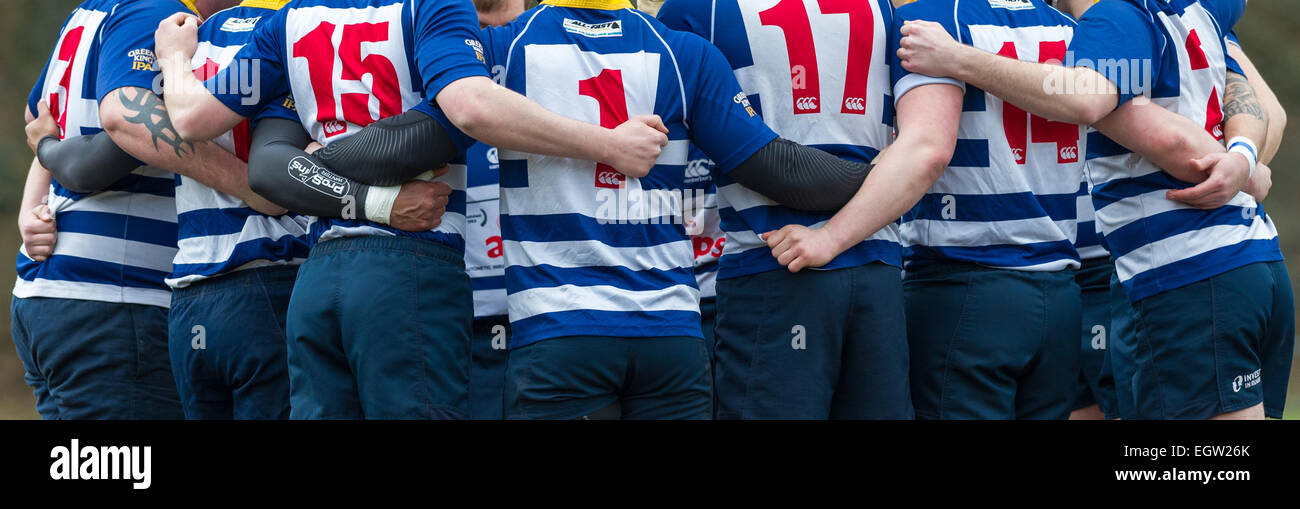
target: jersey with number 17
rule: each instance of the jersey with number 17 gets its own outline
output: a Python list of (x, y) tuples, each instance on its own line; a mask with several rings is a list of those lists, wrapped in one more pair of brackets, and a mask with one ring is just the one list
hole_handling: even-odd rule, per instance
[[(463, 78), (488, 75), (478, 37), (477, 15), (471, 3), (460, 0), (296, 0), (256, 27), (252, 39), (233, 59), (249, 65), (230, 65), (208, 81), (209, 90), (231, 110), (250, 118), (270, 102), (290, 93), (294, 97), (299, 118), (314, 139), (324, 145), (347, 138), (375, 121), (416, 108), (429, 108), (429, 101), (448, 84)], [(416, 237), (444, 244), (462, 252), (464, 248), (466, 175), (464, 164), (452, 164), (449, 172), (436, 180), (447, 182), (454, 189), (440, 227), (430, 232), (405, 232), (385, 225), (357, 219), (321, 218), (312, 224), (309, 239), (315, 242), (350, 236), (389, 235)]]

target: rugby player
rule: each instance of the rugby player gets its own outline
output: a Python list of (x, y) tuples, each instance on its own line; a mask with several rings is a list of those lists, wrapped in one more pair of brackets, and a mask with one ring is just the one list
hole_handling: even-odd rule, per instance
[[(1133, 320), (1133, 333), (1112, 335), (1109, 347), (1121, 407), (1125, 405), (1123, 387), (1131, 387), (1132, 416), (1140, 418), (1257, 418), (1281, 416), (1294, 343), (1293, 295), (1272, 222), (1250, 192), (1262, 194), (1257, 146), (1266, 146), (1267, 127), (1251, 86), (1226, 52), (1224, 37), (1243, 13), (1244, 0), (1172, 0), (1167, 2), (1108, 0), (1086, 11), (1070, 48), (1079, 66), (1064, 69), (1013, 61), (956, 43), (940, 28), (924, 22), (909, 26), (902, 64), (911, 71), (954, 77), (1011, 99), (1029, 111), (1055, 119), (1092, 124), (1101, 134), (1088, 148), (1099, 155), (1088, 162), (1098, 228), (1116, 264), (1116, 287), (1124, 291)], [(1152, 101), (1184, 118), (1166, 124), (1199, 126), (1208, 134), (1192, 140), (1165, 137), (1138, 118), (1153, 110)], [(1130, 69), (1114, 62), (1144, 62), (1154, 78), (1147, 86), (1133, 86)], [(1062, 94), (1044, 91), (1045, 79), (1096, 86)], [(1179, 140), (1166, 150), (1147, 153), (1134, 147), (1166, 139)], [(1205, 158), (1186, 157), (1186, 146), (1194, 146)], [(1216, 140), (1229, 139), (1228, 150)]]
[[(805, 212), (783, 207), (720, 173), (717, 178), (719, 212), (726, 239), (717, 275), (716, 373), (717, 417), (723, 419), (912, 418), (908, 384), (908, 357), (900, 275), (901, 257), (897, 228), (891, 223), (828, 263), (823, 271), (786, 272), (759, 235), (789, 224), (820, 225), (832, 216), (830, 212)], [(668, 0), (658, 16), (670, 28), (693, 32), (713, 42), (724, 54), (744, 90), (745, 98), (773, 130), (785, 137), (854, 161), (870, 162), (891, 142), (893, 122), (887, 68), (892, 7), (887, 1), (760, 2), (751, 0), (706, 2)]]
[[(196, 139), (212, 137), (291, 89), (302, 121), (317, 141), (327, 147), (380, 118), (396, 115), (432, 98), (464, 131), (496, 145), (606, 161), (633, 172), (648, 170), (666, 137), (655, 129), (657, 118), (634, 119), (614, 130), (565, 119), (493, 84), (487, 77), (469, 4), (450, 0), (403, 2), (391, 0), (320, 0), (293, 2), (255, 31), (252, 41), (236, 54), (236, 61), (260, 61), (260, 98), (227, 90), (214, 96), (183, 72), (169, 75), (165, 85), (183, 92), (167, 95), (179, 108), (174, 117), (181, 135)], [(300, 271), (288, 319), (292, 418), (457, 418), (466, 417), (472, 299), (463, 261), (465, 167), (459, 166), (439, 178), (453, 188), (445, 217), (434, 231), (406, 232), (358, 217), (374, 218), (363, 210), (392, 208), (393, 194), (371, 192), (362, 200), (352, 193), (335, 198), (356, 206), (351, 219), (320, 218), (311, 228), (312, 253)], [(164, 62), (190, 58), (194, 50), (193, 21), (176, 16), (159, 27), (158, 38)], [(231, 65), (208, 83), (239, 83), (241, 68)], [(314, 183), (326, 182), (327, 174), (304, 166), (303, 173)], [(334, 29), (346, 32), (338, 52), (328, 42)], [(345, 64), (341, 80), (330, 72), (340, 57)], [(350, 51), (366, 40), (368, 57)], [(369, 86), (359, 79), (370, 74)]]
[[(209, 16), (233, 1), (184, 1), (90, 0), (81, 4), (64, 23), (56, 48), (29, 99), (28, 121), (47, 110), (57, 129), (39, 121), (29, 133), (49, 134), (33, 145), (39, 156), (58, 168), (54, 178), (35, 162), (25, 188), (22, 218), (38, 220), (46, 229), (38, 242), (26, 242), (19, 258), (12, 313), (14, 339), (43, 418), (179, 418), (183, 416), (167, 354), (167, 311), (171, 296), (165, 281), (176, 253), (177, 221), (171, 170), (242, 199), (265, 212), (284, 212), (248, 189), (243, 163), (214, 143), (184, 143), (172, 127), (167, 111), (153, 89), (156, 77), (153, 41), (147, 31), (167, 16), (184, 11)], [(119, 161), (134, 158), (122, 173), (100, 172), (93, 155), (105, 153)], [(30, 233), (33, 221), (19, 227)]]

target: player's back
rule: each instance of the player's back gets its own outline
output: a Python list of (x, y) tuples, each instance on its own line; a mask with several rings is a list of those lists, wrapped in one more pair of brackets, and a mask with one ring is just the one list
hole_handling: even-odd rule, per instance
[[(944, 174), (910, 212), (904, 215), (901, 230), (910, 264), (940, 261), (956, 261), (1017, 270), (1052, 271), (1079, 266), (1079, 257), (1073, 245), (1077, 235), (1077, 199), (1082, 175), (1084, 127), (1041, 119), (978, 88), (947, 78), (937, 78), (906, 72), (896, 55), (892, 59), (895, 97), (901, 97), (915, 87), (931, 84), (952, 84), (964, 88), (964, 98), (955, 153)], [(900, 26), (907, 20), (930, 20), (942, 25), (959, 41), (985, 51), (1020, 60), (1058, 64), (1063, 62), (1077, 22), (1040, 0), (925, 0), (898, 8), (894, 36), (898, 39)]]
[[(188, 177), (176, 174), (176, 208), (178, 216), (178, 251), (167, 283), (174, 288), (186, 287), (192, 283), (233, 271), (275, 264), (299, 264), (307, 257), (306, 218), (295, 214), (270, 217), (255, 212), (239, 198), (218, 191)], [(243, 4), (216, 13), (204, 20), (199, 30), (198, 45), (191, 64), (200, 79), (205, 80), (232, 63), (238, 50), (249, 41), (256, 26), (271, 17), (288, 0), (246, 0)], [(212, 140), (243, 161), (247, 161), (251, 138), (252, 120), (247, 118), (230, 131)], [(274, 117), (298, 120), (290, 99), (286, 98), (263, 111), (258, 118)]]
[[(102, 192), (90, 194), (72, 192), (53, 180), (48, 201), (59, 228), (54, 254), (44, 262), (35, 262), (20, 252), (17, 265), (19, 277), (14, 294), (20, 297), (51, 297), (168, 306), (171, 294), (164, 283), (176, 250), (176, 213), (173, 197), (173, 173), (143, 165)], [(29, 97), (29, 109), (35, 113), (38, 101), (46, 100), (64, 138), (101, 133), (99, 101), (115, 89), (128, 86), (152, 89), (155, 75), (152, 34), (144, 34), (144, 25), (155, 25), (172, 12), (185, 12), (185, 6), (173, 0), (87, 0), (75, 9), (62, 27), (52, 53), (36, 86)]]
[[(684, 180), (693, 120), (709, 126), (711, 119), (691, 117), (699, 98), (700, 74), (692, 72), (700, 63), (708, 43), (692, 35), (669, 30), (653, 18), (629, 8), (616, 8), (584, 9), (544, 5), (525, 13), (510, 25), (486, 30), (482, 35), (490, 65), (504, 65), (505, 85), (552, 111), (581, 121), (612, 128), (637, 115), (660, 115), (669, 131), (669, 143), (648, 176), (632, 179), (603, 164), (501, 150), (501, 221), (506, 257), (513, 349), (550, 337), (581, 334), (625, 336), (700, 336), (697, 290), (693, 272), (693, 253), (682, 215), (682, 203), (696, 197)], [(619, 329), (610, 331), (609, 323), (619, 323)]]
[[(752, 107), (773, 130), (785, 138), (823, 150), (846, 159), (868, 163), (892, 141), (893, 109), (888, 63), (891, 54), (889, 32), (894, 7), (886, 0), (720, 0), (712, 2), (676, 0), (666, 3), (658, 16), (669, 27), (699, 34), (718, 47), (727, 58)], [(829, 219), (830, 214), (808, 213), (786, 208), (720, 174), (717, 180), (720, 213), (727, 240), (719, 277), (733, 277), (781, 268), (758, 235), (790, 224), (817, 225)], [(839, 256), (824, 268), (841, 268), (879, 260), (896, 265), (901, 263), (896, 226), (890, 224), (865, 242)]]

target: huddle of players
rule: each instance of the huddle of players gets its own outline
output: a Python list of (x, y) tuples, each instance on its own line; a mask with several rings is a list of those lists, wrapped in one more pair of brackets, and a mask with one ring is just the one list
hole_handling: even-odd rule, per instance
[[(456, 418), (1063, 418), (1094, 399), (1109, 418), (1280, 417), (1293, 345), (1292, 295), (1272, 222), (1258, 205), (1270, 183), (1259, 149), (1279, 142), (1225, 43), (1246, 2), (1104, 0), (1077, 21), (1039, 0), (925, 0), (897, 9), (884, 0), (668, 0), (654, 19), (621, 0), (549, 0), (508, 22), (523, 6), (479, 7), (505, 25), (475, 32), (468, 1), (433, 0), (251, 0), (219, 12), (203, 1), (89, 0), (73, 13), (30, 104), (29, 138), (38, 154), (24, 199), (24, 245), (14, 299), (14, 337), (43, 416), (238, 418)], [(641, 202), (690, 187), (708, 190), (684, 229), (679, 211), (601, 207), (604, 190)], [(1152, 77), (1140, 91), (1127, 88), (1129, 72), (1102, 62), (1146, 62)], [(171, 197), (166, 170), (176, 172), (173, 215), (151, 204)], [(54, 174), (49, 206), (39, 206), (45, 168)], [(1043, 91), (1052, 80), (1088, 86), (1062, 94)], [(147, 86), (160, 67), (165, 76), (161, 101)], [(1057, 3), (1078, 15), (1092, 0)], [(1038, 64), (1066, 61), (1067, 49), (1084, 68)], [(136, 41), (147, 23), (157, 27), (156, 39)], [(159, 344), (159, 317), (166, 320), (170, 344)], [(175, 256), (166, 268), (144, 256)], [(83, 63), (96, 50), (99, 70)]]

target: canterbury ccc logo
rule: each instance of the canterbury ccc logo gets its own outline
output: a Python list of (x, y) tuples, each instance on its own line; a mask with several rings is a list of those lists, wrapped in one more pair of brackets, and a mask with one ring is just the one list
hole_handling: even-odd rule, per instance
[(813, 97), (804, 97), (797, 99), (795, 105), (798, 110), (813, 110), (818, 109), (817, 98)]
[(619, 189), (624, 180), (624, 175), (612, 169), (598, 169), (595, 175), (595, 187), (602, 188)]
[(852, 111), (863, 111), (866, 109), (865, 104), (865, 99), (860, 97), (855, 97), (846, 99), (844, 103), (844, 109)]
[(1073, 161), (1077, 160), (1078, 156), (1077, 147), (1073, 146), (1068, 147), (1061, 147), (1059, 154), (1061, 160), (1066, 161)]

